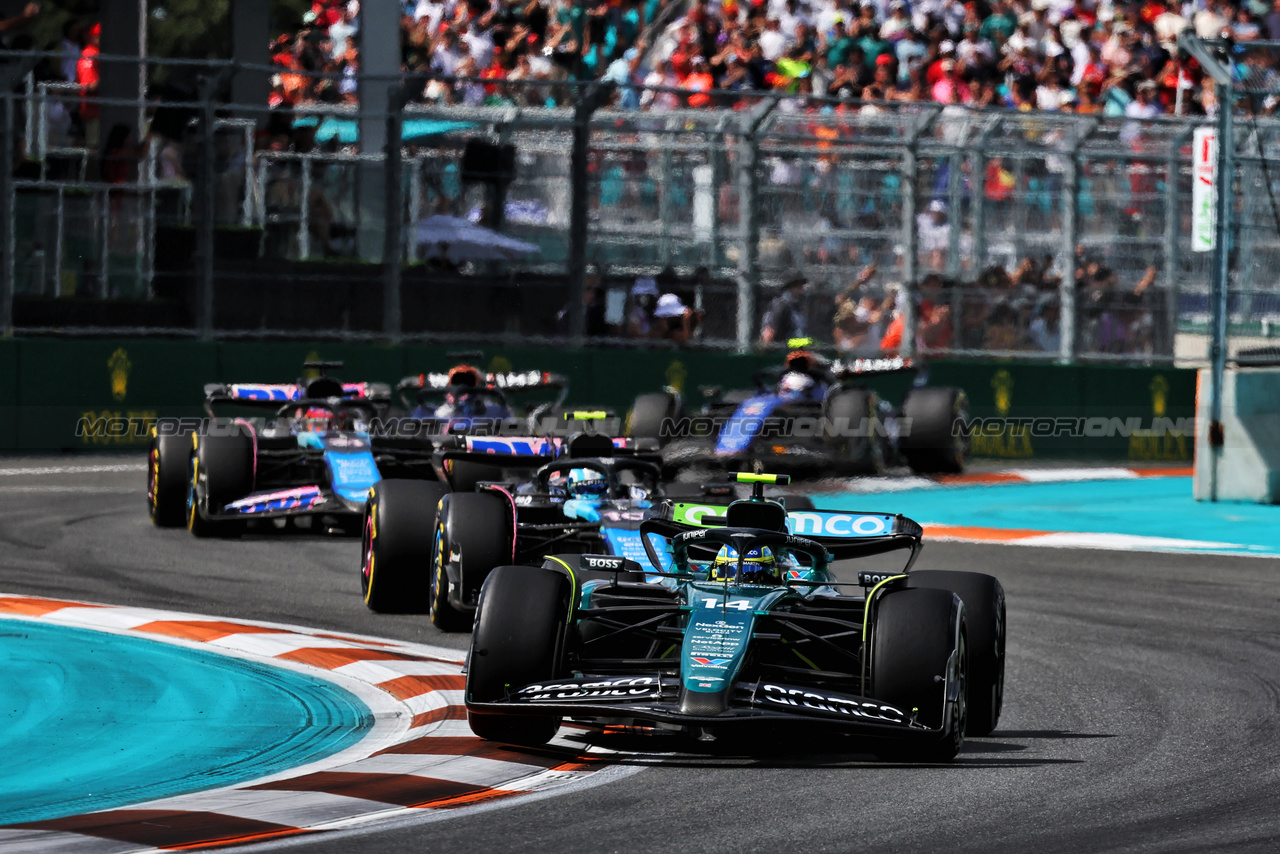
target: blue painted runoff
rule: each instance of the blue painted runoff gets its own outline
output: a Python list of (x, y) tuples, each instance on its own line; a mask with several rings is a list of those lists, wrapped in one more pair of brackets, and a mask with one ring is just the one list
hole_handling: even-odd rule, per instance
[(915, 489), (878, 494), (830, 493), (813, 496), (818, 506), (901, 513), (922, 523), (1060, 532), (1105, 533), (1172, 538), (1233, 546), (1204, 546), (1208, 549), (1249, 554), (1280, 554), (1280, 506), (1239, 503), (1211, 503), (1194, 501), (1191, 477), (1153, 477), (1125, 480), (979, 485)]
[(0, 825), (53, 819), (244, 782), (315, 761), (352, 745), (372, 727), (374, 715), (360, 699), (335, 684), (286, 669), (149, 639), (12, 619), (0, 619)]

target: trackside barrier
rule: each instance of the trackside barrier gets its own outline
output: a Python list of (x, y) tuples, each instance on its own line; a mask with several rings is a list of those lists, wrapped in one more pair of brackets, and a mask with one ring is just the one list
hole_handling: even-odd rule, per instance
[(1228, 369), (1224, 375), (1222, 402), (1222, 443), (1217, 450), (1211, 447), (1209, 437), (1211, 368), (1200, 371), (1200, 391), (1197, 418), (1202, 429), (1197, 437), (1194, 488), (1195, 500), (1247, 501), (1268, 504), (1280, 504), (1280, 369)]
[[(443, 370), (459, 361), (456, 345), (378, 345), (295, 342), (206, 342), (116, 338), (86, 339), (20, 338), (0, 341), (0, 451), (125, 450), (145, 448), (150, 423), (158, 417), (199, 416), (206, 382), (291, 382), (298, 379), (304, 360), (344, 361), (342, 378), (392, 383), (409, 374)], [(1188, 369), (950, 360), (929, 363), (929, 384), (965, 388), (970, 404), (973, 455), (1022, 460), (1033, 458), (1070, 458), (1191, 463), (1194, 445), (1195, 371)], [(490, 346), (479, 365), (492, 372), (546, 370), (569, 376), (571, 405), (611, 408), (625, 415), (636, 395), (672, 386), (684, 395), (686, 411), (693, 415), (701, 404), (701, 388), (713, 385), (728, 389), (749, 387), (754, 371), (778, 364), (778, 355), (688, 351), (670, 352)], [(899, 403), (911, 380), (909, 375), (874, 377), (868, 383), (890, 402)]]

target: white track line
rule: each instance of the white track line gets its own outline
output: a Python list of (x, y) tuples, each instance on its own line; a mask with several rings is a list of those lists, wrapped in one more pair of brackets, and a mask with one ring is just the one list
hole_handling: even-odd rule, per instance
[(142, 472), (146, 471), (146, 465), (141, 463), (132, 463), (128, 464), (86, 465), (0, 468), (0, 476), (35, 476), (59, 474), (82, 474), (116, 472)]

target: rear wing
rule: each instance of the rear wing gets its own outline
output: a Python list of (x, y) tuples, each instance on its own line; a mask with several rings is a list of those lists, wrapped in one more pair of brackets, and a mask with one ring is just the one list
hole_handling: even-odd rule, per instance
[[(568, 384), (567, 376), (548, 372), (527, 371), (525, 372), (502, 372), (485, 374), (485, 387), (506, 392), (514, 392), (541, 389), (558, 389), (567, 388)], [(433, 372), (408, 376), (399, 381), (396, 388), (397, 392), (412, 391), (442, 391), (450, 387), (450, 374), (446, 372)]]
[[(787, 528), (789, 534), (808, 538), (823, 545), (835, 559), (850, 559), (909, 549), (913, 552), (909, 567), (922, 545), (922, 527), (904, 515), (861, 511), (798, 510), (787, 512)], [(669, 521), (682, 529), (724, 527), (728, 505), (672, 501), (669, 505)]]
[[(215, 383), (204, 386), (206, 411), (212, 416), (214, 405), (229, 405), (276, 408), (288, 403), (301, 403), (307, 401), (305, 385), (298, 383), (267, 384), (263, 383), (239, 383), (221, 384)], [(390, 387), (383, 383), (354, 382), (342, 384), (342, 402), (366, 402), (374, 404), (389, 404), (391, 397)]]
[[(531, 459), (541, 463), (564, 457), (574, 456), (575, 443), (582, 445), (579, 437), (529, 436), (523, 437), (452, 435), (442, 441), (437, 453), (448, 455), (450, 459), (461, 459), (500, 465), (510, 459)], [(652, 452), (648, 442), (627, 437), (594, 437), (590, 439), (608, 443), (606, 448), (595, 448), (593, 440), (590, 456), (634, 455), (639, 457)], [(577, 456), (584, 456), (584, 449), (580, 447)]]

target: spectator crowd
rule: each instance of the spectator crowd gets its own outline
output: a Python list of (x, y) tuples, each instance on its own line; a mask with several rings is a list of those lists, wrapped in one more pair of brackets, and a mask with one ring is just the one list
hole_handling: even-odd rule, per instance
[[(1212, 82), (1175, 44), (1185, 28), (1212, 39), (1226, 31), (1240, 45), (1259, 39), (1280, 40), (1280, 5), (1254, 0), (820, 0), (562, 0), (405, 0), (400, 50), (404, 69), (438, 76), (421, 90), (420, 100), (445, 103), (533, 105), (564, 102), (572, 90), (548, 84), (570, 80), (606, 79), (618, 84), (617, 106), (647, 111), (741, 105), (750, 93), (771, 92), (857, 102), (925, 102), (1150, 118), (1161, 115), (1212, 115), (1217, 109)], [(301, 31), (280, 36), (272, 48), (279, 68), (272, 91), (273, 105), (354, 102), (358, 69), (359, 0), (315, 0)]]

